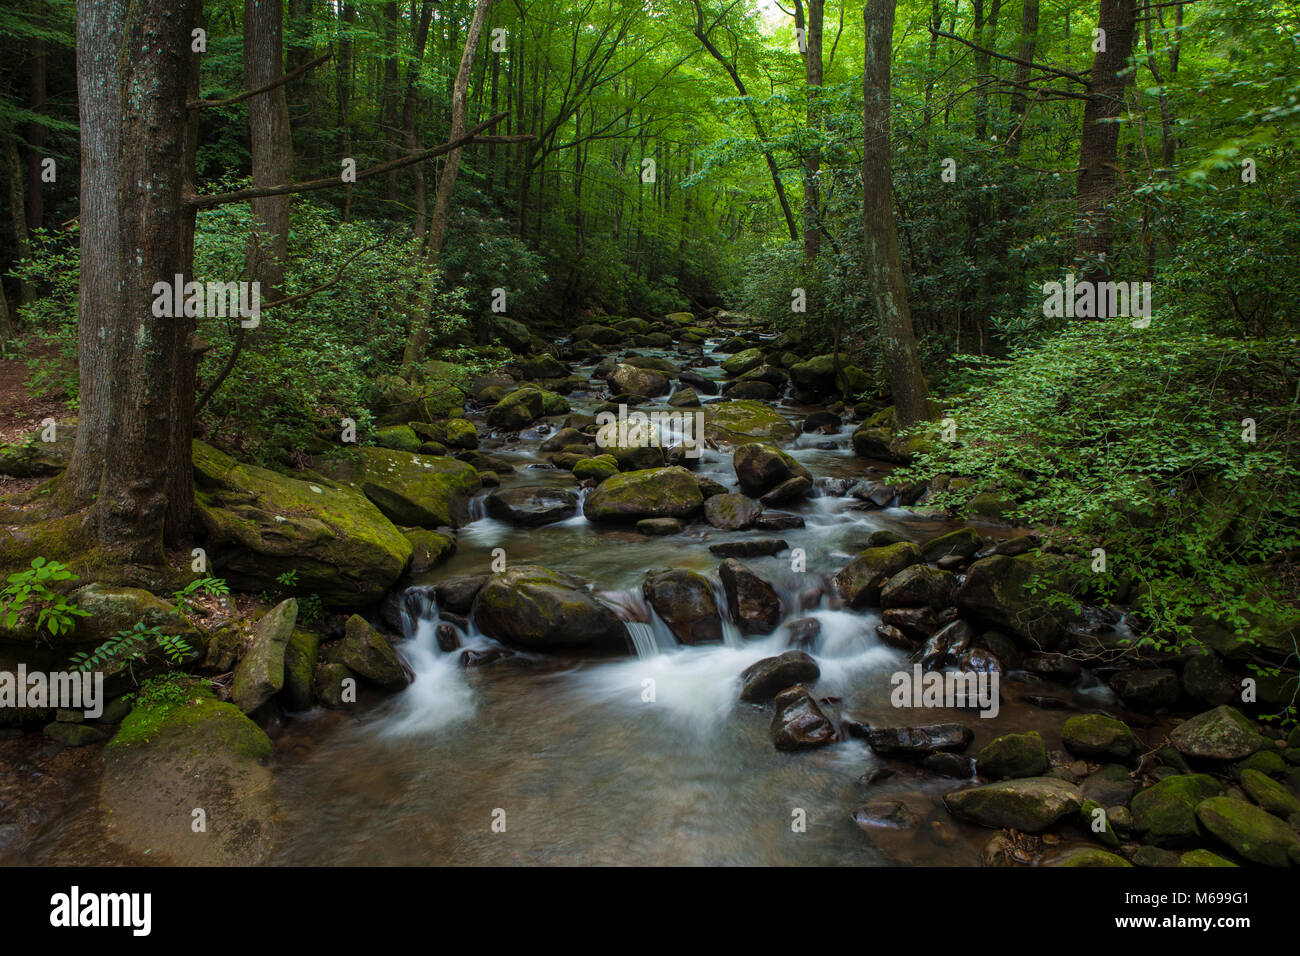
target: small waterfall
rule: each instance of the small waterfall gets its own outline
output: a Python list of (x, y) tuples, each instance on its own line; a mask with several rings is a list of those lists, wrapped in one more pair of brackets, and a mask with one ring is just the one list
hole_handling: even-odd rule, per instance
[(617, 591), (604, 592), (599, 596), (625, 624), (638, 659), (645, 660), (666, 652), (676, 650), (679, 646), (670, 629), (644, 598), (639, 588)]
[(468, 523), (473, 523), (483, 519), (487, 516), (486, 507), (485, 503), (487, 495), (486, 494), (471, 497), (468, 504), (469, 514)]
[(472, 716), (475, 710), (474, 696), (460, 663), (460, 653), (444, 653), (438, 645), (437, 630), (442, 623), (434, 589), (429, 587), (413, 587), (404, 592), (402, 604), (403, 631), (408, 638), (399, 648), (414, 676), (410, 685), (395, 699), (393, 710), (380, 722), (381, 736), (406, 736), (429, 732)]
[(718, 607), (722, 625), (723, 645), (732, 648), (738, 648), (746, 644), (745, 639), (737, 623), (732, 620), (724, 587), (719, 579), (712, 579), (714, 598)]

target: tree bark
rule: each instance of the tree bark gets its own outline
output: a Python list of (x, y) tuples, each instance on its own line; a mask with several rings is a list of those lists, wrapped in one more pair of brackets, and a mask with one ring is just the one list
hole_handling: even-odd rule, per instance
[[(290, 181), (292, 177), (293, 153), (285, 86), (280, 84), (248, 100), (250, 145), (253, 186), (269, 186)], [(264, 301), (280, 298), (287, 264), (290, 196), (251, 199), (254, 227), (248, 247), (248, 274), (251, 279), (260, 283)], [(244, 76), (247, 89), (255, 89), (280, 80), (283, 75), (283, 15), (280, 0), (245, 0), (243, 34)]]
[(1114, 231), (1113, 210), (1118, 178), (1118, 147), (1120, 128), (1117, 120), (1122, 111), (1123, 91), (1128, 79), (1121, 74), (1127, 64), (1134, 40), (1136, 0), (1101, 0), (1098, 26), (1105, 34), (1105, 46), (1095, 54), (1081, 132), (1076, 204), (1076, 257), (1086, 281), (1106, 281), (1109, 271), (1105, 261), (1112, 248)]
[(904, 429), (928, 417), (928, 390), (918, 356), (903, 273), (891, 191), (891, 111), (890, 92), (891, 50), (896, 0), (866, 0), (865, 15), (863, 198), (865, 271), (872, 285), (872, 295), (879, 321), (882, 356), (889, 372), (897, 426)]

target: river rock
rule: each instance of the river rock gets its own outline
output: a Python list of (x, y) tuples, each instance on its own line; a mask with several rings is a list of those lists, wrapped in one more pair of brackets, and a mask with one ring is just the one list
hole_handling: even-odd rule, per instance
[(955, 556), (967, 558), (976, 553), (982, 546), (983, 542), (979, 534), (969, 528), (961, 528), (933, 538), (921, 545), (921, 551), (924, 562), (936, 563), (946, 557)]
[(1206, 651), (1200, 654), (1194, 654), (1185, 663), (1182, 674), (1182, 686), (1188, 696), (1208, 705), (1215, 706), (1225, 704), (1235, 699), (1240, 686), (1215, 652)]
[(1080, 678), (1082, 670), (1078, 663), (1066, 655), (1058, 653), (1027, 654), (1023, 659), (1022, 666), (1025, 671), (1048, 680), (1066, 684), (1072, 683)]
[(764, 538), (752, 538), (744, 540), (718, 543), (709, 545), (709, 551), (717, 557), (744, 558), (774, 555), (788, 548), (788, 543), (782, 539)]
[(256, 710), (282, 689), (285, 681), (284, 666), (285, 649), (295, 627), (298, 611), (297, 601), (290, 597), (263, 615), (256, 625), (253, 640), (234, 671), (231, 700), (246, 715)]
[(835, 741), (837, 737), (834, 725), (822, 711), (806, 686), (799, 684), (784, 690), (775, 697), (776, 710), (769, 729), (776, 749), (784, 751), (797, 751), (815, 748)]
[(775, 512), (764, 512), (757, 517), (754, 524), (755, 529), (767, 531), (777, 531), (801, 528), (805, 527), (805, 521), (801, 516), (792, 514)]
[(782, 629), (787, 633), (787, 646), (794, 648), (809, 648), (814, 646), (821, 631), (821, 625), (820, 620), (814, 617), (808, 617), (787, 621)]
[(1131, 867), (1133, 864), (1118, 855), (1096, 847), (1081, 846), (1067, 849), (1044, 861), (1041, 865), (1055, 867)]
[(642, 594), (680, 643), (691, 645), (706, 643), (716, 643), (722, 641), (722, 624), (712, 582), (701, 574), (683, 568), (649, 572), (642, 586)]
[(1152, 786), (1138, 793), (1132, 798), (1131, 807), (1134, 828), (1143, 842), (1165, 847), (1183, 846), (1196, 841), (1201, 834), (1195, 810), (1202, 801), (1222, 794), (1222, 788), (1214, 778), (1204, 774), (1176, 774), (1164, 778)]
[(475, 620), (483, 633), (508, 645), (527, 650), (546, 651), (567, 648), (582, 648), (626, 651), (629, 645), (626, 628), (614, 613), (572, 580), (541, 567), (521, 565), (491, 576), (480, 591), (474, 607)]
[(1122, 765), (1113, 763), (1103, 765), (1083, 781), (1082, 786), (1085, 798), (1092, 800), (1104, 807), (1128, 806), (1139, 786), (1133, 778), (1129, 769)]
[(756, 348), (749, 348), (733, 355), (721, 363), (723, 369), (729, 376), (737, 377), (763, 364), (763, 352)]
[(760, 442), (751, 442), (736, 449), (732, 463), (742, 491), (752, 497), (758, 497), (797, 477), (805, 479), (808, 483), (807, 488), (811, 487), (812, 477), (810, 472), (794, 458), (772, 445)]
[(937, 631), (943, 624), (934, 610), (928, 607), (885, 608), (881, 613), (882, 624), (899, 629), (913, 640), (924, 640)]
[(719, 388), (718, 383), (690, 370), (682, 372), (679, 376), (679, 380), (699, 394), (712, 396), (718, 394)]
[(883, 608), (927, 606), (937, 612), (951, 605), (958, 586), (957, 575), (918, 563), (910, 566), (891, 577), (881, 590), (880, 603)]
[(790, 441), (797, 437), (797, 429), (770, 406), (762, 402), (749, 400), (731, 400), (709, 403), (704, 407), (705, 423), (705, 438), (721, 444), (739, 444), (756, 441), (771, 442)]
[(741, 675), (742, 687), (740, 697), (741, 701), (760, 702), (774, 698), (784, 690), (798, 684), (808, 684), (816, 681), (820, 674), (820, 669), (813, 658), (802, 650), (789, 650), (779, 655), (762, 659), (745, 669)]
[(980, 750), (977, 759), (978, 772), (983, 776), (995, 779), (1033, 777), (1044, 775), (1049, 767), (1046, 749), (1040, 734), (1035, 730), (1024, 733), (1007, 734), (996, 738)]
[(964, 725), (953, 723), (946, 723), (923, 726), (871, 728), (867, 731), (867, 741), (872, 751), (883, 757), (919, 758), (938, 751), (958, 752), (966, 749), (973, 739), (973, 733)]
[(701, 404), (698, 394), (693, 388), (687, 387), (683, 387), (674, 392), (672, 396), (668, 399), (668, 406), (676, 408), (698, 408)]
[(688, 518), (702, 507), (704, 500), (697, 483), (689, 471), (679, 466), (624, 472), (610, 477), (601, 483), (587, 498), (584, 504), (584, 515), (589, 521), (612, 520), (631, 520), (650, 517), (667, 517)]
[(520, 431), (544, 415), (545, 399), (541, 389), (527, 386), (509, 393), (488, 412), (487, 423), (489, 427), (509, 431)]
[(435, 585), (435, 595), (440, 609), (463, 615), (470, 613), (474, 600), (491, 575), (483, 574), (479, 575), (463, 575), (442, 580)]
[(296, 571), (301, 592), (318, 594), (326, 605), (359, 606), (378, 601), (401, 575), (412, 557), (412, 545), (382, 512), (362, 494), (342, 485), (295, 480), (258, 467), (244, 465), (203, 443), (193, 442), (196, 512), (207, 536), (208, 557), (231, 585), (257, 591), (286, 571)]
[(707, 497), (704, 506), (705, 520), (714, 527), (729, 531), (743, 530), (753, 525), (763, 510), (762, 505), (745, 495), (733, 493), (724, 493)]
[(787, 504), (805, 496), (812, 487), (812, 482), (807, 478), (800, 475), (796, 475), (761, 495), (760, 500), (763, 505), (771, 507)]
[(852, 819), (858, 827), (869, 833), (876, 830), (916, 830), (923, 822), (919, 813), (903, 801), (882, 799), (857, 808), (852, 812)]
[(722, 394), (730, 399), (742, 400), (754, 400), (768, 402), (775, 401), (779, 394), (777, 388), (763, 381), (737, 381), (724, 385)]
[(845, 604), (855, 609), (877, 604), (884, 585), (896, 574), (921, 560), (919, 549), (910, 542), (899, 542), (894, 544), (868, 548), (862, 551), (834, 576), (832, 583), (836, 591)]
[[(219, 702), (199, 687), (189, 701), (161, 707), (136, 706), (104, 751), (104, 767), (99, 786), (99, 812), (109, 840), (139, 854), (149, 853), (151, 861), (167, 865), (246, 866), (264, 863), (271, 849), (273, 824), (277, 814), (270, 770), (266, 767), (274, 748), (265, 733), (233, 704)], [(205, 810), (206, 832), (194, 832), (194, 808)]]
[(1183, 756), (1215, 761), (1229, 761), (1243, 759), (1261, 748), (1264, 742), (1252, 722), (1233, 707), (1223, 705), (1184, 721), (1170, 733), (1170, 742)]
[(430, 528), (457, 527), (468, 522), (470, 497), (482, 487), (479, 475), (473, 466), (449, 457), (423, 455), (388, 449), (362, 447), (341, 455), (317, 461), (317, 470), (327, 477), (362, 492), (385, 516), (398, 525)]
[(284, 663), (284, 685), (282, 696), (289, 708), (296, 711), (310, 710), (314, 702), (314, 682), (321, 637), (313, 631), (296, 628), (285, 646)]
[(349, 671), (388, 689), (399, 689), (408, 683), (407, 673), (399, 656), (387, 639), (363, 618), (355, 614), (347, 619), (345, 626), (345, 635), (338, 648), (337, 661), (347, 667)]
[(1287, 819), (1296, 814), (1300, 814), (1300, 800), (1284, 786), (1258, 770), (1248, 768), (1241, 771), (1240, 780), (1243, 788), (1254, 802), (1267, 811), (1283, 819)]
[(1091, 760), (1131, 764), (1145, 749), (1142, 743), (1128, 726), (1121, 721), (1102, 714), (1074, 715), (1065, 722), (1061, 732), (1063, 746), (1073, 755)]
[(781, 615), (780, 599), (771, 584), (755, 573), (737, 559), (728, 558), (719, 565), (719, 575), (726, 596), (731, 617), (744, 634), (769, 634), (780, 621)]
[(957, 620), (939, 630), (927, 640), (922, 652), (921, 663), (924, 670), (938, 670), (955, 663), (958, 656), (967, 649), (973, 637), (973, 632), (969, 624), (961, 620)]
[(1107, 682), (1126, 708), (1136, 711), (1148, 711), (1176, 704), (1181, 694), (1181, 684), (1177, 672), (1168, 668), (1151, 668), (1147, 669), (1126, 669), (1113, 674)]
[(407, 571), (413, 575), (421, 574), (431, 569), (455, 552), (456, 540), (452, 535), (421, 528), (403, 529), (403, 534), (412, 545), (412, 559)]
[(510, 523), (527, 527), (535, 527), (567, 519), (577, 514), (578, 496), (573, 491), (552, 487), (515, 487), (495, 491), (486, 498), (486, 512), (491, 516)]
[(613, 455), (603, 454), (598, 456), (583, 459), (575, 462), (572, 468), (572, 473), (575, 479), (582, 480), (590, 480), (598, 484), (620, 472), (617, 460)]
[(1078, 814), (1082, 804), (1082, 797), (1078, 787), (1058, 778), (1043, 776), (1004, 781), (949, 793), (943, 798), (947, 809), (955, 815), (986, 827), (1015, 829), (1028, 833), (1039, 833), (1053, 826), (1064, 818)]
[(1261, 808), (1247, 802), (1229, 797), (1213, 797), (1200, 803), (1196, 809), (1197, 819), (1207, 831), (1245, 859), (1268, 866), (1281, 867), (1300, 865), (1300, 839), (1294, 830), (1281, 820)]
[(355, 702), (356, 679), (344, 664), (325, 662), (318, 667), (315, 677), (315, 691), (317, 699), (326, 707), (337, 708)]
[(959, 608), (975, 621), (1013, 636), (1026, 647), (1053, 650), (1064, 637), (1066, 624), (1072, 619), (1065, 609), (1048, 601), (1044, 592), (1031, 590), (1035, 582), (1045, 583), (1049, 590), (1070, 591), (1074, 579), (1065, 559), (1055, 555), (1027, 554), (1019, 556), (994, 555), (974, 562), (969, 569), (957, 599)]
[(658, 396), (669, 391), (670, 384), (668, 378), (655, 370), (644, 368), (639, 368), (626, 364), (618, 364), (608, 373), (607, 378), (617, 392), (627, 392), (650, 397)]

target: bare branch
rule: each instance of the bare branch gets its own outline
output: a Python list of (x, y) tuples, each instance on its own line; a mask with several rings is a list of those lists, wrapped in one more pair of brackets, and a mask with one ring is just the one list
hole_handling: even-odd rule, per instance
[(952, 33), (936, 30), (931, 27), (929, 32), (933, 35), (957, 41), (977, 51), (988, 55), (1070, 80), (1086, 87), (1090, 86), (1089, 80), (1083, 75), (1031, 62), (1012, 55), (1000, 53), (981, 46)]
[(253, 90), (246, 91), (228, 99), (218, 100), (194, 99), (187, 102), (187, 109), (198, 109), (229, 106), (269, 91), (279, 86), (284, 85), (296, 79), (304, 73), (330, 59), (333, 54), (328, 52), (314, 60), (299, 67), (278, 79)]

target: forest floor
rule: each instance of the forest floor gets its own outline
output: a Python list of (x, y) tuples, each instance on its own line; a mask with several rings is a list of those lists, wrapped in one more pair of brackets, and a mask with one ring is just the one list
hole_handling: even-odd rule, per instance
[[(16, 354), (0, 358), (0, 444), (17, 442), (38, 428), (43, 420), (50, 417), (64, 422), (74, 414), (64, 398), (35, 392), (29, 384), (36, 368), (64, 362), (57, 346), (41, 339), (31, 336), (20, 340)], [(0, 495), (23, 491), (46, 479), (40, 478), (17, 478), (0, 474)]]

